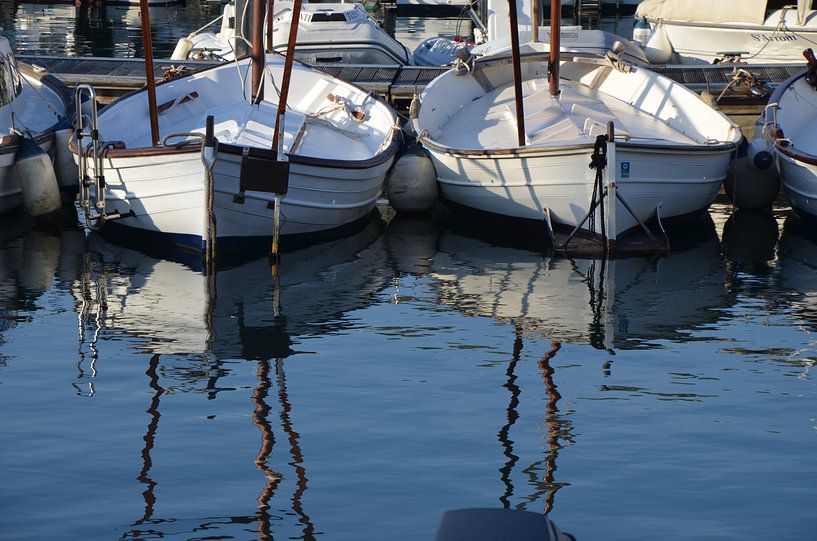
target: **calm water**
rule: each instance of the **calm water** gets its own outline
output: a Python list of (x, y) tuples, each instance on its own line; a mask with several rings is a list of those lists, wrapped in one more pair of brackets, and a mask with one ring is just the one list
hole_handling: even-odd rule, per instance
[(817, 473), (817, 393), (814, 376), (817, 318), (817, 244), (779, 216), (731, 215), (728, 206), (719, 204), (691, 238), (680, 239), (669, 258), (608, 261), (558, 259), (538, 251), (496, 244), (429, 221), (373, 220), (361, 233), (285, 255), (277, 287), (265, 259), (221, 271), (213, 282), (182, 264), (152, 257), (76, 230), (46, 232), (5, 225), (0, 258), (0, 477), (0, 539), (432, 539), (441, 512), (449, 508), (506, 506), (544, 512), (580, 539), (813, 539)]
[[(472, 506), (509, 507), (544, 512), (581, 540), (815, 539), (817, 396), (813, 367), (817, 360), (817, 246), (781, 208), (774, 216), (731, 213), (728, 205), (715, 204), (710, 215), (665, 258), (612, 261), (570, 260), (469, 235), (447, 224), (374, 218), (363, 231), (342, 240), (286, 254), (277, 284), (265, 260), (247, 262), (208, 279), (186, 265), (122, 247), (76, 229), (35, 230), (16, 220), (0, 223), (0, 477), (0, 540), (230, 539), (431, 540), (443, 510)], [(112, 8), (76, 18), (72, 7), (1, 2), (0, 21), (23, 53), (141, 56), (137, 11)], [(217, 5), (190, 2), (184, 7), (155, 11), (155, 46), (168, 55), (176, 40), (216, 14)], [(417, 39), (441, 23), (398, 19), (395, 33)]]

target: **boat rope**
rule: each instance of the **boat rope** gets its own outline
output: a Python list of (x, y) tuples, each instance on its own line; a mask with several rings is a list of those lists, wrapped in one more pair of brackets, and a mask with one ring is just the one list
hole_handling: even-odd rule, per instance
[[(591, 209), (599, 205), (599, 209), (602, 241), (606, 240), (606, 229), (604, 211), (604, 205), (601, 203), (604, 196), (604, 171), (607, 166), (607, 148), (608, 136), (604, 134), (597, 136), (594, 146), (593, 152), (589, 166), (591, 169), (595, 169), (596, 172), (591, 200)], [(591, 232), (596, 233), (595, 222), (595, 214), (591, 212), (589, 220), (589, 228)], [(607, 242), (604, 242), (605, 247)]]
[(603, 200), (608, 194), (604, 187), (604, 172), (607, 165), (607, 145), (608, 137), (605, 133), (596, 137), (589, 167), (596, 170), (596, 174), (591, 195), (589, 209), (581, 221), (575, 226), (562, 245), (562, 249), (565, 249), (585, 223), (588, 223), (588, 230), (592, 233), (596, 233), (595, 222), (595, 215), (596, 207), (600, 207), (599, 209), (601, 224), (601, 240), (604, 252), (607, 252), (606, 226), (605, 223)]
[[(210, 26), (219, 21), (223, 19), (223, 14), (217, 17), (198, 29), (188, 34), (187, 38), (192, 38)], [(245, 5), (245, 11), (246, 9), (246, 3)]]

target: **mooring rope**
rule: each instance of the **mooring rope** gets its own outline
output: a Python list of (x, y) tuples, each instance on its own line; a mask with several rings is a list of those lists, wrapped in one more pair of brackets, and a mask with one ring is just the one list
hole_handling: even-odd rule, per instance
[[(599, 209), (602, 242), (606, 245), (606, 228), (604, 210), (604, 205), (602, 204), (604, 185), (604, 171), (607, 166), (607, 148), (608, 136), (605, 134), (597, 136), (589, 167), (595, 170), (596, 172), (591, 200), (591, 209), (598, 205)], [(591, 232), (596, 233), (595, 220), (595, 213), (591, 212), (589, 218), (589, 228)]]

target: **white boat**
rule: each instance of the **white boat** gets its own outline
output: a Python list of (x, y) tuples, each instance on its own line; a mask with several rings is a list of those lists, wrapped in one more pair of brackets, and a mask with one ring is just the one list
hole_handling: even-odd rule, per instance
[[(39, 147), (53, 158), (57, 150), (55, 143), (55, 133), (64, 127), (70, 130), (70, 124), (61, 121), (72, 118), (72, 96), (64, 84), (41, 69), (17, 62), (7, 38), (0, 35), (0, 215), (22, 206), (23, 200), (23, 188), (14, 167), (23, 137), (32, 137)], [(67, 183), (64, 188), (69, 190), (73, 187)], [(73, 188), (77, 185), (74, 179)]]
[(763, 137), (774, 153), (784, 192), (794, 210), (803, 217), (817, 219), (817, 60), (808, 69), (778, 85), (769, 100), (764, 116)]
[[(410, 51), (385, 32), (359, 3), (312, 3), (303, 5), (299, 20), (295, 56), (297, 60), (311, 64), (330, 64), (339, 63), (354, 64), (403, 65), (412, 63)], [(173, 55), (173, 59), (212, 60), (230, 61), (235, 59), (236, 42), (249, 36), (249, 29), (237, 32), (243, 26), (240, 21), (248, 19), (236, 13), (250, 3), (225, 3), (219, 32), (200, 32), (181, 39)], [(292, 18), (293, 3), (289, 1), (274, 2), (273, 30), (272, 34), (273, 50), (281, 52), (286, 49)]]
[[(655, 218), (665, 221), (705, 211), (720, 189), (733, 153), (742, 136), (739, 127), (680, 84), (641, 67), (595, 58), (571, 57), (560, 62), (559, 90), (554, 96), (545, 59), (538, 55), (522, 57), (520, 65), (521, 112), (515, 108), (514, 62), (507, 58), (480, 58), (466, 70), (450, 70), (430, 83), (421, 95), (419, 113), (414, 123), (421, 144), (431, 155), (443, 200), (458, 206), (500, 217), (547, 223), (554, 229), (561, 225), (596, 237), (600, 230), (589, 230), (590, 218), (603, 227), (602, 239), (613, 245), (620, 235)], [(614, 129), (614, 148), (609, 148), (606, 181), (588, 167), (598, 152), (599, 137), (607, 134), (611, 125)]]
[[(149, 112), (149, 92), (143, 90), (124, 97), (105, 107), (97, 118), (99, 159), (93, 159), (93, 138), (90, 149), (83, 138), (84, 159), (77, 158), (86, 171), (89, 182), (105, 189), (91, 188), (84, 203), (86, 216), (93, 227), (116, 228), (123, 232), (138, 233), (196, 251), (204, 251), (209, 236), (220, 251), (268, 241), (274, 232), (276, 207), (281, 215), (280, 235), (293, 237), (326, 233), (362, 219), (374, 208), (399, 145), (396, 114), (387, 104), (352, 85), (298, 63), (292, 67), (287, 108), (278, 153), (273, 145), (279, 92), (283, 92), (285, 58), (271, 53), (262, 68), (264, 96), (256, 105), (252, 103), (253, 86), (248, 73), (251, 59), (220, 65), (155, 86), (158, 122), (163, 144), (154, 143)], [(211, 180), (207, 170), (213, 162), (206, 158), (201, 141), (209, 116), (214, 117), (213, 133), (217, 141)], [(77, 141), (74, 137), (71, 148), (77, 155)], [(274, 201), (283, 190), (279, 207)], [(288, 172), (282, 169), (282, 161), (288, 163)]]
[(714, 2), (690, 2), (686, 0), (645, 0), (637, 7), (636, 18), (646, 20), (653, 32), (644, 42), (649, 53), (651, 49), (655, 63), (710, 63), (722, 61), (736, 61), (752, 63), (783, 63), (800, 62), (802, 50), (817, 42), (817, 12), (813, 7), (813, 0), (721, 0)]

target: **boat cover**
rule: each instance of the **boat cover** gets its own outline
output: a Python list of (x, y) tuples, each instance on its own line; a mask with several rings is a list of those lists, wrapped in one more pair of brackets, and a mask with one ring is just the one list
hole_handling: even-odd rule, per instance
[(767, 4), (767, 0), (721, 0), (705, 2), (691, 2), (687, 0), (645, 0), (637, 7), (636, 16), (651, 19), (658, 19), (707, 23), (745, 23), (762, 25), (764, 23)]

